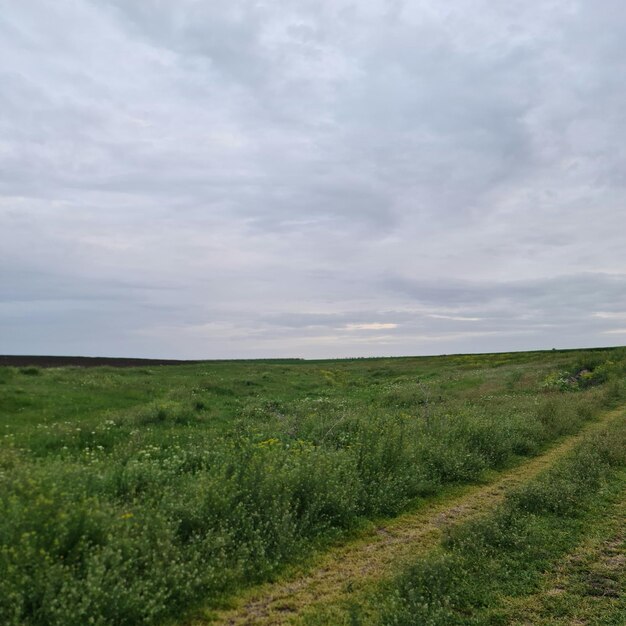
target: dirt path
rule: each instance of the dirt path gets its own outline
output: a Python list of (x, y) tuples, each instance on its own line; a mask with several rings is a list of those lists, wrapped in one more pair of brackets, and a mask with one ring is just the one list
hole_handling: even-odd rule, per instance
[(397, 571), (403, 562), (436, 545), (440, 541), (445, 527), (489, 511), (501, 501), (506, 491), (536, 476), (573, 448), (586, 435), (601, 428), (610, 421), (626, 415), (625, 408), (605, 412), (599, 420), (589, 423), (578, 433), (565, 439), (543, 454), (501, 474), (490, 484), (469, 486), (443, 500), (427, 504), (415, 512), (404, 514), (373, 530), (363, 537), (321, 556), (308, 572), (288, 580), (255, 588), (241, 598), (237, 607), (222, 613), (213, 621), (194, 622), (195, 626), (208, 623), (226, 625), (277, 625), (294, 624), (302, 614), (317, 605), (323, 606), (336, 605), (351, 595)]
[(505, 598), (505, 605), (510, 624), (517, 626), (533, 625), (556, 626), (615, 624), (626, 623), (626, 598), (623, 591), (626, 587), (626, 529), (624, 525), (626, 518), (626, 488), (622, 489), (620, 500), (604, 512), (604, 518), (595, 523), (589, 536), (572, 552), (561, 558), (545, 573), (539, 591), (530, 595)]

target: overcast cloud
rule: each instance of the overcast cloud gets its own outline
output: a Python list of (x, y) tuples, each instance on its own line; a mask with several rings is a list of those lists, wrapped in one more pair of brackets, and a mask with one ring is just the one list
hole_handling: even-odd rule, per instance
[(278, 0), (272, 1), (0, 0), (0, 353), (206, 358), (371, 356), (615, 345), (626, 344), (626, 6), (623, 0), (451, 0)]

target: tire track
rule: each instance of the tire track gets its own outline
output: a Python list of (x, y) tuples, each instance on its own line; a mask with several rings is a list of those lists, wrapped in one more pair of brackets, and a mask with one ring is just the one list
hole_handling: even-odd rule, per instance
[(257, 587), (242, 596), (236, 608), (225, 611), (215, 617), (191, 622), (193, 626), (204, 624), (218, 624), (222, 626), (277, 626), (296, 623), (303, 613), (308, 612), (317, 605), (334, 605), (361, 591), (366, 587), (389, 576), (406, 562), (414, 560), (416, 555), (437, 545), (448, 526), (488, 512), (501, 502), (507, 491), (535, 477), (575, 447), (583, 437), (599, 430), (609, 422), (626, 415), (626, 410), (622, 407), (602, 414), (599, 419), (587, 424), (577, 433), (568, 437), (538, 456), (511, 469), (503, 471), (491, 483), (464, 487), (460, 495), (452, 495), (441, 501), (428, 503), (415, 512), (403, 514), (369, 532), (364, 536), (320, 556), (307, 572), (291, 579)]

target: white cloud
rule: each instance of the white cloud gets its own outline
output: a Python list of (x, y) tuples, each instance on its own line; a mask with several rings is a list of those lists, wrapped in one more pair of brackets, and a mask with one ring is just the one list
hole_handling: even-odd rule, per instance
[(458, 316), (453, 315), (435, 314), (429, 314), (428, 317), (435, 319), (443, 319), (457, 321), (481, 321), (482, 318), (478, 317)]
[(353, 323), (345, 325), (345, 329), (349, 331), (368, 330), (376, 330), (393, 329), (398, 327), (398, 324), (392, 323), (384, 323), (373, 322), (369, 323)]
[(593, 312), (593, 317), (601, 319), (626, 319), (626, 312)]
[(79, 353), (185, 357), (377, 354), (601, 345), (626, 307), (625, 191), (626, 187), (626, 81), (622, 80), (626, 5), (615, 0), (593, 5), (577, 0), (491, 2), (487, 0), (389, 2), (385, 0), (253, 3), (236, 0), (225, 3), (63, 0), (53, 3), (3, 2), (0, 29), (0, 294), (0, 352)]

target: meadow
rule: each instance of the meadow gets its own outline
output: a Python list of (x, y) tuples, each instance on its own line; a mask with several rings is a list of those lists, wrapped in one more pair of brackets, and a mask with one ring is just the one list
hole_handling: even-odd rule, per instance
[[(410, 626), (420, 624), (446, 626), (532, 624), (597, 624), (618, 626), (626, 622), (624, 555), (624, 488), (626, 484), (626, 424), (622, 421), (585, 440), (569, 455), (536, 479), (510, 491), (504, 502), (483, 518), (452, 527), (438, 548), (403, 569), (395, 578), (382, 584), (375, 595), (374, 608), (365, 613), (363, 606), (352, 605), (351, 623), (383, 626)], [(562, 563), (570, 567), (581, 557), (574, 549), (608, 519), (608, 528), (602, 528), (601, 543), (612, 545), (612, 557), (605, 559), (602, 568), (594, 567), (593, 561), (578, 565), (579, 589), (578, 598), (567, 582), (551, 580), (544, 572)], [(581, 609), (576, 603), (586, 603), (584, 619), (580, 619)], [(318, 619), (308, 623), (327, 623)]]
[[(8, 626), (177, 624), (220, 607), (253, 584), (280, 578), (289, 567), (360, 534), (374, 521), (417, 508), (452, 486), (480, 482), (494, 472), (519, 463), (579, 429), (625, 398), (626, 349), (328, 361), (227, 361), (156, 367), (0, 367), (0, 622)], [(408, 624), (417, 604), (411, 591), (428, 572), (448, 572), (451, 562), (471, 580), (474, 564), (485, 564), (488, 551), (499, 550), (510, 562), (499, 535), (524, 536), (528, 510), (546, 508), (556, 498), (552, 480), (513, 495), (488, 528), (473, 527), (450, 539), (447, 554), (437, 556), (426, 573), (418, 567), (399, 576), (384, 593), (395, 599), (377, 619), (390, 624)], [(580, 502), (619, 464), (617, 452), (603, 451), (580, 452), (599, 468), (596, 482), (580, 479)], [(575, 518), (560, 546), (572, 547), (580, 522)], [(541, 537), (554, 536), (549, 519)], [(518, 552), (514, 556), (531, 563), (533, 557)], [(449, 608), (450, 598), (439, 602)]]

